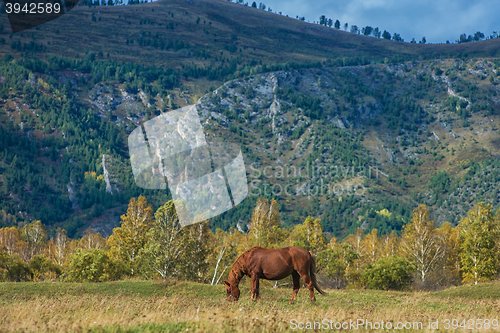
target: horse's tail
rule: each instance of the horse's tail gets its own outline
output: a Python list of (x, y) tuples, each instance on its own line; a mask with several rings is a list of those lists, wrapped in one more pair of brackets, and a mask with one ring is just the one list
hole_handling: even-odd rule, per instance
[(319, 286), (317, 282), (317, 278), (316, 273), (317, 273), (316, 268), (316, 263), (315, 258), (312, 252), (310, 250), (309, 253), (311, 257), (310, 274), (310, 276), (311, 280), (315, 289), (321, 294), (324, 295), (326, 294)]

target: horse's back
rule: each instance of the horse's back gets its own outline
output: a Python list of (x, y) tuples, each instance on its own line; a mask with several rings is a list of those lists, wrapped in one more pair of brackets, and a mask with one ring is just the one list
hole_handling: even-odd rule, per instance
[(248, 250), (249, 254), (248, 258), (255, 263), (257, 261), (266, 266), (272, 265), (276, 265), (280, 266), (285, 265), (297, 270), (301, 270), (307, 266), (307, 271), (309, 268), (311, 255), (308, 250), (298, 247), (287, 247), (275, 249), (267, 249), (257, 246)]
[(292, 257), (298, 257), (309, 258), (310, 254), (308, 250), (298, 247), (293, 246), (289, 247), (285, 247), (276, 249), (267, 249), (260, 246), (256, 246), (246, 251), (252, 255), (261, 255), (272, 256), (278, 254), (284, 255), (288, 255)]

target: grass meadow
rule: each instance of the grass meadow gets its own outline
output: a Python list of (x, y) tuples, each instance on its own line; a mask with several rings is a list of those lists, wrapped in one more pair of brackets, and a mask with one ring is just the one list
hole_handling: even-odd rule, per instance
[[(317, 295), (317, 302), (312, 305), (308, 299), (308, 293), (302, 288), (294, 305), (287, 304), (291, 294), (291, 288), (275, 288), (261, 283), (261, 302), (250, 302), (249, 280), (242, 284), (242, 296), (237, 303), (226, 302), (224, 287), (178, 281), (124, 281), (104, 283), (0, 283), (0, 332), (20, 331), (37, 332), (237, 332), (274, 332), (291, 331), (318, 322), (316, 328), (307, 331), (327, 331), (346, 323), (362, 320), (380, 324), (383, 319), (386, 330), (378, 329), (373, 331), (394, 331), (386, 328), (389, 320), (394, 327), (399, 322), (404, 323), (407, 328), (417, 322), (422, 322), (421, 332), (430, 331), (428, 322), (437, 323), (440, 330), (446, 329), (446, 318), (451, 330), (454, 318), (458, 330), (471, 331), (472, 319), (474, 323), (473, 331), (493, 331), (492, 321), (489, 329), (478, 329), (483, 322), (477, 320), (498, 320), (500, 312), (500, 283), (496, 282), (477, 285), (456, 287), (437, 292), (403, 292), (364, 290), (329, 290), (326, 296)], [(370, 326), (357, 326), (359, 331), (370, 331)], [(416, 331), (415, 326), (404, 331)], [(323, 320), (328, 321), (327, 329)]]

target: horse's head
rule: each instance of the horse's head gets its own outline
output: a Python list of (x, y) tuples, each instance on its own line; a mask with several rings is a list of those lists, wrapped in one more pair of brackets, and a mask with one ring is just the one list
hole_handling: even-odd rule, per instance
[(232, 285), (228, 282), (226, 281), (222, 282), (224, 283), (226, 290), (227, 301), (238, 301), (240, 295), (240, 291), (237, 285), (231, 286)]

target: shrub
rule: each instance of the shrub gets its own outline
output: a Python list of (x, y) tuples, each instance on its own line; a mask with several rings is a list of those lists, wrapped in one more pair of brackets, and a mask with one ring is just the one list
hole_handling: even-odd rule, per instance
[(370, 265), (363, 273), (363, 279), (365, 283), (370, 289), (389, 290), (389, 289), (396, 290), (406, 289), (412, 281), (412, 274), (415, 269), (413, 265), (403, 258), (395, 256), (386, 257), (381, 259), (374, 264)]
[(50, 279), (54, 279), (61, 275), (62, 271), (62, 267), (52, 262), (50, 259), (43, 255), (35, 255), (30, 261), (28, 265), (29, 270), (31, 274), (31, 279), (34, 281), (42, 281)]
[(71, 256), (71, 261), (66, 279), (67, 281), (82, 282), (101, 282), (120, 279), (126, 270), (121, 262), (110, 259), (108, 255), (103, 250), (97, 249), (92, 249), (90, 250), (79, 250)]
[(11, 256), (5, 251), (0, 251), (0, 281), (6, 282), (8, 281), (13, 282), (30, 281), (30, 271), (26, 263), (16, 256)]

